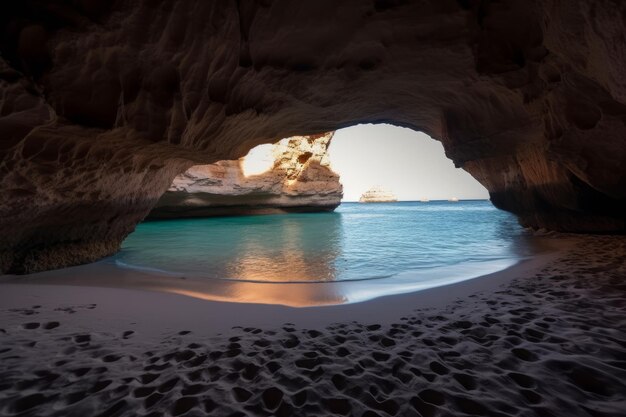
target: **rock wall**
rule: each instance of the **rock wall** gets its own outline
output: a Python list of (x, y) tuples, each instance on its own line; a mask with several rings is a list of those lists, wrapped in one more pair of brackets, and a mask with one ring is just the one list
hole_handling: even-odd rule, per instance
[(299, 136), (283, 139), (271, 147), (271, 156), (273, 163), (268, 171), (254, 175), (246, 174), (243, 168), (244, 158), (232, 161), (220, 161), (214, 164), (192, 166), (184, 173), (177, 176), (170, 187), (161, 197), (147, 217), (152, 219), (165, 218), (198, 217), (239, 214), (260, 214), (290, 212), (332, 211), (340, 204), (342, 196), (342, 187), (338, 175), (331, 169), (327, 150), (334, 133), (333, 132), (312, 136)]
[(295, 135), (316, 134), (363, 122), (386, 122), (423, 131), (443, 142), (447, 155), (486, 186), (495, 205), (518, 215), (522, 225), (574, 232), (625, 232), (626, 203), (626, 77), (625, 2), (610, 0), (302, 0), (225, 1), (185, 0), (50, 1), (24, 0), (0, 5), (0, 232), (0, 271), (27, 272), (86, 262), (113, 253), (127, 234), (146, 215), (177, 174), (194, 165), (239, 158), (256, 145)]

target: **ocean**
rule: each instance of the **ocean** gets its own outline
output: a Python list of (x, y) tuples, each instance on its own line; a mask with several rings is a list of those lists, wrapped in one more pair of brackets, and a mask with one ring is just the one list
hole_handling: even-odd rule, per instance
[(454, 202), (432, 201), (430, 202), (362, 203), (343, 203), (333, 212), (150, 221), (140, 224), (124, 242), (121, 251), (113, 258), (121, 267), (159, 272), (198, 279), (264, 282), (321, 282), (392, 279), (399, 276), (414, 277), (423, 285), (430, 277), (442, 277), (442, 271), (454, 271), (455, 279), (476, 277), (473, 271), (490, 272), (508, 266), (531, 254), (526, 234), (511, 214), (497, 209), (488, 201), (466, 201)]

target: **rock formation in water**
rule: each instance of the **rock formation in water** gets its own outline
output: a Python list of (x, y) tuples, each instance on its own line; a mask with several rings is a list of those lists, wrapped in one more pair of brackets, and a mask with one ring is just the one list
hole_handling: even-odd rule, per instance
[(391, 192), (379, 186), (376, 186), (371, 188), (361, 195), (358, 202), (365, 203), (392, 202), (396, 202), (397, 200), (396, 196)]
[(149, 212), (176, 175), (195, 165), (239, 158), (256, 145), (295, 135), (316, 134), (363, 122), (386, 122), (423, 131), (442, 142), (448, 156), (488, 188), (494, 205), (517, 214), (522, 225), (577, 232), (624, 232), (626, 207), (626, 77), (625, 2), (610, 0), (423, 0), (209, 1), (201, 0), (49, 1), (5, 1), (0, 7), (0, 197), (0, 271), (35, 271), (85, 262), (113, 253), (127, 234)]
[(159, 218), (195, 217), (236, 214), (260, 214), (281, 212), (332, 211), (341, 203), (342, 189), (338, 174), (331, 170), (327, 150), (333, 135), (333, 132), (312, 136), (299, 136), (283, 139), (271, 147), (273, 163), (268, 171), (254, 175), (246, 175), (243, 168), (244, 158), (231, 161), (221, 161), (214, 164), (193, 166), (184, 173), (176, 177), (170, 187), (160, 199), (148, 217)]

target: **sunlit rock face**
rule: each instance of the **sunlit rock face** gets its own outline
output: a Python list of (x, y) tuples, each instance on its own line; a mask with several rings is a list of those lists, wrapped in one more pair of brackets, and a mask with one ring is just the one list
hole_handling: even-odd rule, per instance
[(53, 1), (26, 0), (1, 4), (0, 122), (0, 271), (34, 271), (89, 261), (115, 252), (121, 241), (150, 210), (175, 176), (194, 165), (239, 158), (256, 145), (295, 135), (315, 134), (362, 122), (387, 122), (424, 131), (444, 144), (447, 155), (487, 187), (495, 204), (518, 215), (523, 225), (575, 232), (624, 232), (626, 207), (626, 91), (625, 2), (608, 0), (521, 0), (487, 1), (461, 0), (232, 1), (214, 2), (198, 0)]
[(273, 145), (262, 145), (261, 154), (257, 156), (252, 151), (248, 156), (232, 161), (221, 161), (214, 164), (193, 166), (184, 173), (176, 177), (169, 189), (165, 192), (149, 215), (148, 218), (171, 218), (242, 214), (258, 214), (288, 212), (332, 211), (340, 204), (342, 196), (342, 187), (339, 181), (339, 176), (331, 169), (327, 151), (333, 132), (311, 136), (298, 136), (284, 139)]

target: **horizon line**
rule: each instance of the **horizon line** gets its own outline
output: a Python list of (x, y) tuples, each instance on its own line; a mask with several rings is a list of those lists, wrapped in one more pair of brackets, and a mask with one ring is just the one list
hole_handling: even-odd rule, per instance
[[(416, 200), (401, 200), (397, 199), (399, 200), (385, 202), (383, 203), (405, 202), (442, 202), (440, 201), (447, 202), (453, 202), (449, 199), (428, 199), (428, 201)], [(459, 198), (458, 201), (490, 201), (490, 198), (473, 198), (463, 199)], [(341, 203), (359, 203), (359, 201), (357, 200), (342, 200)]]

